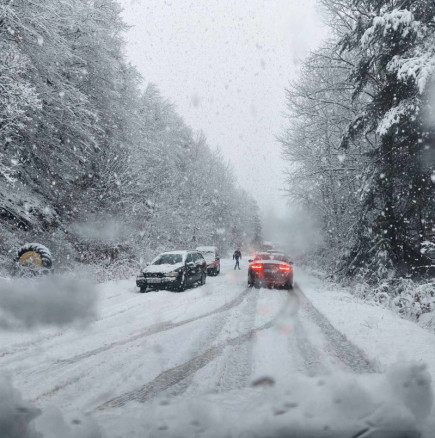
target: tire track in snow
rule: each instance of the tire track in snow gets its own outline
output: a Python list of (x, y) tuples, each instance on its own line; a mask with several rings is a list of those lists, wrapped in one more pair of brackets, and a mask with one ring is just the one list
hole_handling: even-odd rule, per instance
[[(219, 360), (223, 365), (223, 369), (219, 373), (219, 377), (215, 387), (210, 390), (224, 391), (232, 389), (244, 387), (249, 381), (251, 366), (251, 356), (252, 343), (246, 342), (236, 347), (228, 346), (223, 354), (219, 356)], [(226, 314), (220, 319), (210, 335), (207, 337), (207, 341), (201, 343), (202, 348), (195, 348), (196, 351), (190, 357), (197, 356), (204, 350), (204, 346), (209, 347), (217, 337), (223, 330), (239, 334), (245, 333), (254, 328), (255, 322), (256, 309), (259, 296), (259, 291), (251, 289), (249, 296), (245, 301), (244, 305), (233, 309), (230, 314)], [(162, 395), (177, 396), (181, 395), (195, 386), (197, 374), (194, 373), (162, 392)], [(233, 327), (235, 320), (237, 323), (237, 327)], [(203, 380), (199, 377), (199, 381)]]
[(104, 410), (108, 408), (121, 407), (132, 401), (137, 401), (143, 403), (153, 398), (160, 393), (177, 384), (189, 377), (192, 376), (199, 370), (220, 356), (226, 347), (238, 347), (249, 341), (252, 341), (259, 332), (271, 328), (282, 315), (290, 302), (289, 298), (280, 313), (271, 320), (259, 327), (250, 330), (234, 338), (231, 338), (215, 346), (211, 347), (201, 354), (180, 365), (162, 372), (155, 379), (139, 388), (111, 399), (95, 408), (95, 410)]
[(296, 347), (300, 353), (303, 363), (304, 370), (313, 375), (322, 374), (326, 373), (327, 369), (325, 365), (321, 362), (321, 355), (318, 349), (311, 342), (306, 334), (302, 324), (298, 316), (295, 322), (294, 331), (296, 343)]
[[(154, 324), (143, 331), (135, 335), (119, 341), (113, 342), (109, 344), (72, 357), (72, 358), (57, 361), (51, 366), (44, 371), (50, 372), (54, 368), (61, 368), (78, 362), (117, 347), (122, 346), (142, 338), (173, 329), (193, 322), (208, 317), (225, 312), (241, 304), (250, 291), (247, 287), (241, 294), (231, 301), (216, 309), (207, 313), (175, 323), (165, 322)], [(36, 397), (37, 400), (46, 396), (51, 396), (81, 379), (78, 379), (69, 379), (62, 383), (56, 385), (56, 387), (49, 391)], [(42, 372), (38, 369), (38, 373)]]
[[(328, 352), (354, 372), (359, 374), (364, 373), (374, 373), (378, 371), (375, 367), (362, 351), (353, 344), (340, 332), (332, 325), (329, 321), (311, 302), (303, 293), (299, 287), (296, 285), (294, 290), (300, 301), (301, 310), (310, 318), (310, 320), (320, 328), (328, 343)], [(299, 344), (302, 355), (306, 361), (314, 363), (320, 360), (320, 354), (312, 344), (309, 345), (307, 337), (305, 336), (306, 340)]]
[(22, 342), (9, 346), (9, 350), (0, 351), (0, 359), (1, 359), (7, 356), (10, 356), (25, 352), (29, 350), (29, 348), (35, 347), (44, 342), (52, 340), (56, 338), (64, 335), (64, 331), (60, 331), (55, 333), (42, 336), (36, 339), (29, 341)]
[(214, 310), (201, 315), (184, 320), (175, 323), (168, 321), (155, 324), (136, 334), (125, 339), (120, 340), (72, 357), (67, 359), (59, 360), (55, 363), (59, 365), (72, 364), (95, 355), (109, 350), (116, 347), (122, 346), (142, 338), (166, 331), (174, 329), (182, 326), (229, 310), (241, 304), (248, 293), (250, 289), (246, 289), (241, 294), (231, 301)]
[[(252, 342), (246, 342), (239, 345), (229, 347), (225, 353), (225, 357), (222, 358), (223, 362), (223, 369), (220, 374), (217, 384), (217, 391), (222, 392), (234, 389), (242, 388), (248, 385), (252, 369)], [(247, 307), (243, 312), (248, 316), (243, 320), (241, 332), (245, 332), (252, 330), (255, 325), (257, 304), (259, 299), (259, 290), (253, 290), (251, 295), (248, 300)]]

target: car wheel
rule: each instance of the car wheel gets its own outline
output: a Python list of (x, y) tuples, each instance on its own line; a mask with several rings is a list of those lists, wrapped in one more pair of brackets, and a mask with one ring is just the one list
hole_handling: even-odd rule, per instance
[(293, 289), (293, 285), (292, 281), (288, 280), (285, 285), (285, 289), (291, 290)]
[(185, 274), (180, 284), (176, 290), (179, 292), (184, 292), (186, 290), (187, 286), (187, 279)]
[(254, 282), (254, 286), (256, 289), (260, 289), (262, 286), (261, 282), (257, 281)]
[(220, 271), (220, 266), (217, 268), (216, 269), (215, 274), (216, 276), (219, 275)]
[(201, 285), (205, 285), (206, 283), (207, 274), (204, 271), (201, 277)]
[(253, 287), (253, 283), (252, 283), (248, 281), (248, 288), (252, 288)]
[(146, 288), (146, 286), (142, 286), (141, 288), (140, 286), (140, 293), (146, 293), (147, 286)]

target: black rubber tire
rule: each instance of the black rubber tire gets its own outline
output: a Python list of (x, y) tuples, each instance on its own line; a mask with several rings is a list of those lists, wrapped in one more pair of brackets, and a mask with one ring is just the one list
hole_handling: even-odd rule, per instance
[(35, 252), (41, 256), (42, 264), (43, 269), (52, 269), (52, 258), (49, 250), (45, 246), (35, 243), (30, 243), (32, 244), (27, 244), (23, 246), (19, 249), (17, 254), (16, 261), (18, 263), (21, 256), (27, 252)]
[(220, 271), (220, 266), (219, 268), (215, 268), (215, 276), (219, 275)]
[(253, 283), (248, 282), (248, 288), (252, 288), (253, 287)]
[(147, 292), (147, 288), (146, 286), (142, 286), (141, 288), (140, 286), (140, 293), (145, 293)]
[(206, 283), (207, 274), (204, 272), (203, 271), (201, 278), (201, 285), (205, 285)]
[(286, 288), (284, 289), (291, 290), (293, 289), (293, 284), (289, 281), (287, 282), (286, 283), (284, 287)]
[(256, 289), (260, 289), (262, 286), (261, 282), (257, 281), (254, 282), (254, 286)]
[(184, 276), (182, 281), (180, 285), (177, 287), (176, 291), (179, 292), (184, 292), (186, 290), (187, 286), (187, 284), (186, 277)]

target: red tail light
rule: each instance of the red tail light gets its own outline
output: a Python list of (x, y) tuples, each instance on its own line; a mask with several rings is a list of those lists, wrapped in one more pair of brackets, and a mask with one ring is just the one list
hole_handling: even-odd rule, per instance
[(286, 265), (280, 265), (279, 268), (280, 271), (286, 272), (290, 272), (291, 269), (290, 266)]
[(251, 267), (251, 269), (255, 270), (259, 270), (263, 269), (263, 265), (261, 264), (252, 264)]

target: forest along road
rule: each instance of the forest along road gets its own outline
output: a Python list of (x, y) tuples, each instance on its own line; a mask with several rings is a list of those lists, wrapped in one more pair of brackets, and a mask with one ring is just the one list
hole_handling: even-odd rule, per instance
[(207, 278), (207, 284), (181, 293), (163, 291), (139, 294), (133, 280), (106, 283), (99, 286), (100, 302), (99, 317), (85, 329), (59, 329), (41, 330), (32, 334), (9, 332), (0, 336), (0, 367), (11, 374), (15, 386), (22, 392), (24, 397), (41, 407), (53, 405), (65, 412), (71, 411), (94, 412), (123, 406), (132, 401), (146, 402), (158, 396), (187, 395), (210, 392), (223, 392), (252, 385), (284, 382), (294, 372), (310, 374), (323, 374), (338, 369), (359, 373), (368, 373), (376, 371), (359, 350), (346, 340), (308, 300), (297, 286), (292, 291), (247, 288), (247, 263), (243, 262), (241, 271), (233, 271), (232, 260), (222, 260), (222, 270), (220, 276)]

